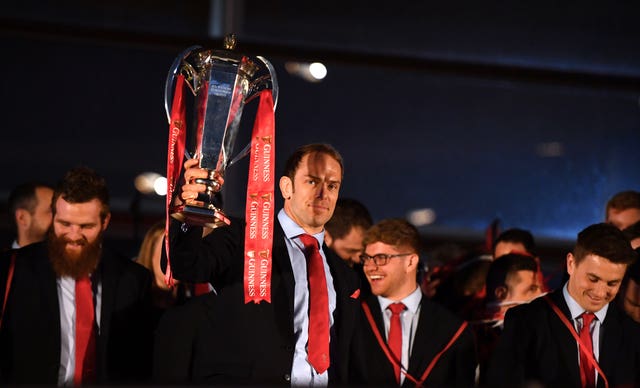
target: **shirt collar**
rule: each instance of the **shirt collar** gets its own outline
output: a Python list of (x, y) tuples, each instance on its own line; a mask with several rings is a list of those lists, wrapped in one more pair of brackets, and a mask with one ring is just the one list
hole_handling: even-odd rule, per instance
[[(286, 237), (291, 240), (297, 237), (302, 234), (308, 234), (304, 229), (293, 221), (286, 213), (282, 208), (277, 215), (280, 224)], [(318, 233), (313, 235), (318, 241), (321, 248), (324, 241), (324, 229)]]
[[(414, 314), (416, 314), (422, 298), (422, 293), (420, 287), (417, 287), (413, 292), (401, 300), (399, 302), (402, 302), (406, 307), (409, 310)], [(378, 295), (378, 300), (380, 304), (383, 311), (387, 309), (390, 304), (398, 302)]]
[[(562, 290), (565, 301), (570, 311), (571, 318), (575, 320), (575, 319), (579, 318), (582, 313), (585, 312), (585, 309), (581, 307), (575, 299), (569, 294), (568, 289), (568, 282), (564, 285)], [(607, 303), (603, 308), (598, 311), (594, 312), (595, 316), (597, 317), (598, 321), (603, 322), (606, 316), (608, 309), (609, 304)]]

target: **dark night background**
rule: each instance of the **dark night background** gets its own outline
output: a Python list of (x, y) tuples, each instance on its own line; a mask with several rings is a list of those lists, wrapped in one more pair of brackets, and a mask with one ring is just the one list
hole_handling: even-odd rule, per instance
[[(422, 228), (426, 239), (482, 242), (484, 229), (497, 217), (502, 228), (519, 227), (531, 230), (541, 246), (566, 248), (583, 227), (603, 219), (606, 200), (619, 190), (640, 190), (640, 5), (636, 2), (563, 1), (559, 2), (462, 1), (445, 3), (429, 1), (325, 1), (318, 3), (285, 0), (275, 1), (57, 1), (24, 0), (0, 6), (0, 56), (2, 129), (0, 203), (5, 210), (9, 190), (22, 181), (37, 179), (55, 183), (67, 169), (79, 164), (92, 166), (108, 179), (113, 199), (114, 218), (110, 238), (132, 247), (150, 223), (163, 218), (163, 198), (135, 197), (134, 177), (143, 171), (165, 172), (167, 125), (163, 104), (163, 89), (167, 71), (176, 55), (193, 44), (219, 49), (224, 32), (237, 33), (240, 53), (267, 56), (276, 67), (281, 92), (276, 117), (278, 172), (285, 158), (296, 146), (309, 142), (329, 142), (342, 152), (346, 162), (345, 179), (341, 195), (356, 198), (367, 204), (375, 219), (406, 216), (411, 210), (428, 208), (436, 212), (435, 222)], [(225, 209), (232, 214), (242, 213), (247, 163), (240, 163), (228, 171)], [(284, 64), (293, 61), (324, 61), (329, 71), (324, 82), (310, 83), (286, 72)], [(5, 211), (0, 218), (3, 240), (9, 243), (12, 237)], [(250, 127), (254, 116), (248, 107), (242, 123)]]

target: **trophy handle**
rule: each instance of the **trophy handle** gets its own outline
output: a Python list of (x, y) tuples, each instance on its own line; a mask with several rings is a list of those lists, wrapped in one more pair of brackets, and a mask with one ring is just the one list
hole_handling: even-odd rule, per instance
[[(259, 91), (266, 89), (271, 88), (274, 105), (274, 111), (276, 110), (278, 98), (279, 90), (276, 73), (272, 64), (265, 58), (261, 56), (257, 56), (255, 57), (264, 64), (270, 75), (264, 75), (257, 78), (251, 82), (249, 96), (246, 98), (245, 103), (252, 101), (257, 96)], [(227, 165), (228, 167), (234, 164), (250, 153), (251, 147), (251, 143), (248, 143)]]
[(173, 96), (175, 81), (175, 79), (184, 60), (194, 51), (201, 48), (201, 46), (195, 45), (188, 48), (178, 55), (173, 62), (168, 72), (167, 78), (165, 82), (164, 100), (165, 108), (166, 113), (169, 125), (171, 121), (171, 108), (173, 101)]
[(264, 64), (267, 69), (269, 73), (268, 75), (263, 75), (257, 78), (251, 82), (250, 87), (249, 95), (244, 102), (247, 103), (251, 101), (257, 96), (259, 91), (270, 88), (272, 91), (272, 95), (274, 103), (274, 111), (276, 110), (278, 98), (279, 90), (276, 73), (274, 68), (272, 64), (265, 58), (261, 56), (256, 56), (256, 58)]

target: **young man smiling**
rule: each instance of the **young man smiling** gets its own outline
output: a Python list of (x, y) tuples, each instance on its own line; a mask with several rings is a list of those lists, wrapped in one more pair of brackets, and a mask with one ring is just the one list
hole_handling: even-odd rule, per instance
[(537, 299), (528, 304), (508, 309), (505, 319), (504, 330), (490, 362), (488, 381), (489, 386), (517, 386), (533, 383), (549, 386), (598, 387), (609, 386), (637, 386), (640, 382), (640, 326), (625, 314), (613, 301), (619, 289), (628, 265), (636, 259), (636, 254), (623, 234), (615, 226), (605, 223), (592, 225), (580, 232), (574, 250), (566, 256), (569, 278), (563, 287), (542, 298)]
[(380, 222), (369, 229), (364, 238), (364, 252), (361, 257), (372, 294), (363, 300), (361, 313), (351, 349), (353, 362), (351, 369), (350, 383), (356, 384), (382, 386), (413, 386), (420, 382), (428, 386), (473, 386), (476, 363), (473, 336), (469, 328), (451, 313), (423, 296), (417, 282), (417, 271), (419, 264), (420, 236), (415, 227), (401, 219), (388, 219)]

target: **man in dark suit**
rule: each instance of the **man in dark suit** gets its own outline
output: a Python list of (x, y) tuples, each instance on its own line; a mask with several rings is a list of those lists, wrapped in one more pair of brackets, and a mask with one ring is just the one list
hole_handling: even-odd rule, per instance
[(451, 313), (423, 296), (417, 281), (417, 269), (419, 265), (420, 237), (415, 227), (401, 219), (388, 219), (380, 222), (368, 230), (364, 238), (364, 252), (361, 258), (364, 263), (364, 270), (371, 287), (372, 294), (364, 300), (351, 350), (352, 363), (349, 382), (355, 384), (382, 386), (415, 386), (420, 383), (426, 386), (474, 386), (476, 362), (473, 334), (466, 324)]
[(618, 291), (627, 267), (637, 256), (624, 236), (615, 226), (607, 224), (594, 224), (580, 232), (573, 252), (567, 255), (568, 280), (563, 287), (528, 304), (515, 307), (507, 311), (504, 323), (504, 330), (496, 347), (489, 367), (488, 386), (521, 386), (533, 383), (545, 386), (581, 387), (605, 387), (605, 379), (609, 386), (637, 386), (640, 382), (640, 326), (626, 315), (613, 301)]
[(0, 328), (0, 382), (13, 384), (73, 385), (99, 383), (139, 382), (149, 377), (153, 328), (146, 325), (148, 313), (148, 294), (150, 287), (150, 275), (142, 266), (107, 252), (102, 246), (103, 234), (110, 220), (108, 194), (105, 181), (91, 170), (84, 168), (77, 168), (68, 172), (55, 190), (52, 203), (53, 223), (46, 241), (4, 254), (0, 261), (0, 298), (4, 311)]
[[(191, 300), (186, 305), (166, 313), (156, 335), (156, 352), (154, 360), (154, 376), (157, 381), (173, 383), (319, 385), (344, 382), (349, 362), (347, 352), (354, 327), (359, 292), (357, 276), (343, 261), (323, 245), (324, 225), (332, 216), (343, 176), (342, 158), (336, 150), (326, 144), (312, 144), (298, 148), (288, 160), (279, 185), (284, 201), (284, 208), (277, 214), (272, 247), (271, 302), (245, 303), (244, 284), (244, 254), (245, 224), (240, 220), (232, 220), (231, 225), (210, 230), (193, 226), (172, 231), (170, 257), (175, 279), (193, 282), (211, 282), (218, 293)], [(310, 361), (312, 328), (317, 323), (315, 315), (311, 313), (314, 288), (307, 279), (306, 255), (310, 252), (305, 234), (321, 247), (320, 255), (326, 276), (322, 282), (326, 289), (324, 307), (329, 309), (319, 317), (328, 321), (326, 342), (328, 369), (320, 367)], [(184, 201), (192, 200), (207, 189), (203, 185), (195, 183), (195, 179), (206, 179), (207, 173), (196, 166), (196, 159), (185, 163), (185, 182), (179, 198)]]

